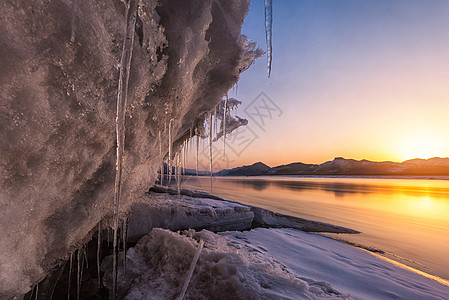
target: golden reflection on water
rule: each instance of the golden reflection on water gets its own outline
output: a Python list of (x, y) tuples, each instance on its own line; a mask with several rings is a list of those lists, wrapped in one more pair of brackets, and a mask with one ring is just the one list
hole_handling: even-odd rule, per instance
[[(362, 232), (362, 235), (339, 235), (338, 238), (391, 253), (391, 257), (417, 269), (449, 280), (449, 180), (439, 180), (372, 178), (342, 178), (306, 177), (220, 177), (214, 179), (213, 193), (224, 198), (262, 207), (283, 213), (351, 228)], [(190, 178), (183, 186), (210, 192), (210, 178)]]

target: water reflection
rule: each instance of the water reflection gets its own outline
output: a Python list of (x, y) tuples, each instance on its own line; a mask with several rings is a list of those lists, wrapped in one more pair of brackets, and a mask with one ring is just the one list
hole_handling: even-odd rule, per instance
[[(346, 240), (359, 244), (384, 250), (417, 263), (412, 266), (449, 280), (449, 208), (449, 180), (438, 180), (351, 178), (331, 178), (319, 177), (313, 178), (295, 177), (219, 177), (214, 179), (212, 193), (222, 197), (296, 216), (348, 227), (363, 232), (360, 236), (345, 236)], [(210, 193), (210, 179), (193, 177), (184, 183), (184, 187), (199, 189)]]
[[(360, 180), (376, 181), (376, 179), (354, 178), (324, 178), (320, 177), (314, 178), (289, 178), (288, 180), (275, 178), (266, 178), (262, 177), (257, 179), (247, 179), (246, 177), (230, 178), (224, 178), (218, 178), (218, 180), (225, 181), (230, 185), (241, 186), (252, 189), (256, 191), (261, 191), (266, 189), (271, 186), (275, 186), (282, 189), (298, 192), (310, 190), (319, 190), (332, 193), (337, 197), (344, 197), (345, 195), (366, 194), (376, 193), (377, 194), (392, 194), (401, 193), (405, 195), (422, 196), (423, 194), (436, 198), (443, 198), (447, 199), (449, 196), (449, 181), (443, 181), (446, 186), (441, 186), (441, 184), (429, 184), (429, 180), (413, 180), (416, 181), (422, 181), (420, 185), (410, 185), (409, 179), (394, 179), (398, 181), (393, 184), (389, 183), (378, 182), (374, 185), (372, 182), (366, 183), (356, 182)], [(337, 182), (340, 180), (345, 180), (349, 182)], [(193, 181), (202, 179), (193, 178)], [(379, 179), (383, 181), (389, 181), (385, 179)]]

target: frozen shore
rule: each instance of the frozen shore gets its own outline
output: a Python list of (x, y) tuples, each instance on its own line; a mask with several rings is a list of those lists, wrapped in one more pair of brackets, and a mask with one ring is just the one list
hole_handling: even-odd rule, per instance
[[(160, 190), (147, 195), (146, 210), (137, 205), (130, 217), (130, 233), (141, 224), (148, 233), (126, 254), (126, 273), (120, 265), (118, 279), (120, 296), (126, 299), (174, 299), (179, 296), (200, 240), (204, 240), (204, 247), (201, 252), (186, 293), (186, 299), (447, 299), (449, 295), (449, 286), (418, 274), (375, 256), (370, 253), (323, 236), (290, 228), (285, 220), (289, 220), (293, 228), (297, 223), (283, 215), (263, 210), (258, 211), (237, 202), (205, 198), (208, 194), (199, 194), (185, 189), (182, 196), (168, 194)], [(109, 287), (111, 283), (111, 268), (110, 259), (103, 260), (104, 284)], [(270, 223), (257, 228), (251, 220), (268, 212)], [(135, 239), (142, 234), (134, 232)], [(277, 219), (281, 224), (274, 224)], [(316, 222), (310, 221), (309, 226)]]

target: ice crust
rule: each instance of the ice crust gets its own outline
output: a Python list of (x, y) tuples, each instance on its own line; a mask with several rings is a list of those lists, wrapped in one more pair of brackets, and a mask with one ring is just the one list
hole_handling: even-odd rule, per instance
[[(1, 101), (0, 115), (0, 229), (3, 233), (0, 245), (0, 298), (19, 296), (27, 292), (53, 268), (86, 242), (95, 231), (100, 220), (103, 226), (112, 226), (116, 141), (115, 136), (116, 98), (125, 19), (122, 1), (61, 0), (57, 1), (32, 0), (28, 1), (5, 1), (1, 3), (0, 25), (0, 92)], [(172, 120), (173, 153), (183, 144), (191, 129), (204, 120), (204, 115), (211, 111), (238, 79), (240, 73), (252, 64), (252, 60), (261, 54), (241, 34), (241, 26), (249, 5), (249, 0), (160, 0), (141, 0), (139, 6), (130, 72), (128, 99), (125, 116), (125, 149), (123, 159), (123, 176), (120, 212), (122, 217), (156, 179), (157, 170), (168, 153), (168, 123)], [(162, 137), (162, 152), (158, 140), (159, 131)]]
[[(190, 264), (198, 247), (198, 241), (200, 237), (204, 240), (204, 247), (201, 252), (197, 264), (186, 293), (185, 299), (346, 299), (343, 295), (326, 283), (298, 277), (285, 266), (262, 251), (242, 241), (237, 232), (235, 237), (219, 235), (206, 230), (199, 232), (192, 230), (177, 233), (162, 229), (153, 229), (148, 235), (141, 239), (137, 245), (129, 250), (127, 254), (127, 262), (128, 268), (125, 274), (119, 268), (119, 294), (121, 299), (175, 299), (180, 294), (183, 283), (187, 276)], [(105, 272), (104, 283), (107, 287), (111, 287), (111, 258), (104, 260), (102, 267)]]

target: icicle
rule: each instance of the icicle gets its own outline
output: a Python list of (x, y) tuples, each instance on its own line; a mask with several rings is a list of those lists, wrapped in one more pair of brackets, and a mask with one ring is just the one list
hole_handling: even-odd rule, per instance
[(180, 194), (180, 186), (181, 188), (180, 179), (180, 152), (178, 152), (176, 158), (176, 177), (177, 185), (178, 197)]
[(108, 249), (110, 245), (110, 227), (108, 227), (107, 230), (107, 237)]
[(126, 249), (127, 231), (127, 220), (126, 217), (123, 221), (123, 228), (122, 233), (123, 243), (123, 266), (124, 274), (126, 271)]
[(212, 163), (213, 159), (212, 154), (212, 112), (209, 117), (209, 146), (210, 164), (210, 175), (211, 193), (212, 191)]
[(111, 298), (116, 300), (117, 282), (117, 241), (118, 219), (121, 190), (121, 186), (122, 168), (124, 148), (125, 136), (125, 117), (129, 78), (131, 61), (134, 41), (138, 4), (138, 0), (130, 0), (125, 3), (126, 8), (125, 13), (125, 28), (121, 58), (117, 98), (117, 104), (116, 127), (117, 143), (115, 188), (114, 199), (114, 231), (113, 254), (113, 285)]
[(71, 20), (71, 31), (70, 42), (73, 43), (75, 42), (76, 27), (76, 23), (77, 5), (77, 0), (72, 0)]
[(190, 266), (189, 272), (183, 286), (182, 292), (178, 298), (178, 300), (183, 300), (188, 286), (189, 284), (198, 260), (199, 258), (199, 256), (204, 245), (204, 241), (202, 237), (201, 236), (199, 245), (195, 253), (194, 257)]
[[(163, 183), (164, 171), (164, 164), (163, 159), (162, 159), (162, 163), (160, 167), (160, 185), (164, 184)], [(159, 148), (159, 156), (162, 158), (162, 144), (161, 131), (158, 132)]]
[(168, 184), (172, 183), (171, 182), (172, 170), (171, 165), (172, 147), (172, 120), (170, 120), (169, 125), (169, 148), (168, 165), (168, 173), (169, 177)]
[(199, 169), (198, 171), (199, 167), (199, 135), (197, 132), (196, 139), (196, 175), (199, 176)]
[(38, 284), (36, 284), (36, 291), (35, 300), (38, 300)]
[(187, 140), (184, 141), (183, 154), (183, 165), (182, 167), (183, 171), (182, 175), (185, 175), (186, 163), (186, 157), (187, 147), (188, 143), (187, 145)]
[(80, 249), (78, 249), (77, 256), (77, 300), (81, 299), (80, 298), (80, 294), (81, 276), (81, 254)]
[(272, 51), (272, 0), (265, 0), (265, 30), (266, 34), (267, 52), (267, 67), (268, 77), (270, 77), (271, 73)]
[(68, 282), (68, 289), (67, 300), (70, 300), (71, 284), (72, 265), (73, 263), (73, 256), (71, 252), (70, 257), (69, 269)]
[(88, 245), (86, 243), (85, 247), (85, 249), (83, 245), (83, 254), (86, 264), (86, 268), (90, 268), (88, 266), (88, 261), (87, 257), (88, 247), (87, 249)]
[(100, 264), (101, 246), (101, 219), (98, 224), (97, 243), (97, 273), (98, 287), (99, 289), (101, 285), (101, 281)]
[(228, 94), (226, 94), (226, 97), (224, 105), (223, 119), (222, 120), (223, 124), (222, 128), (223, 132), (223, 154), (225, 158), (226, 139), (226, 120), (227, 110), (228, 98)]
[(218, 104), (217, 106), (213, 113), (214, 123), (214, 128), (213, 137), (216, 137), (218, 130), (218, 125), (217, 120), (218, 122), (217, 114)]

